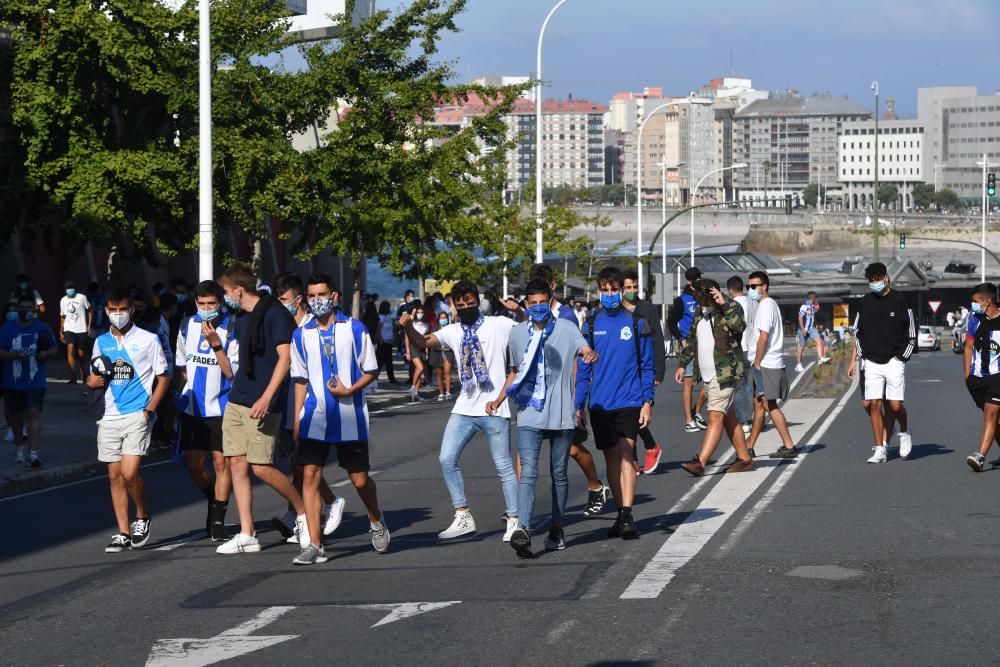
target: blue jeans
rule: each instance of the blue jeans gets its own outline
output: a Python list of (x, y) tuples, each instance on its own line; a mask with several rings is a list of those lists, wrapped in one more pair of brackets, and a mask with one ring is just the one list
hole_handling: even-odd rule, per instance
[(452, 414), (445, 428), (439, 458), (444, 479), (455, 508), (468, 506), (465, 494), (464, 481), (459, 464), (459, 459), (466, 445), (481, 430), (485, 432), (496, 470), (502, 485), (508, 515), (517, 516), (517, 479), (510, 448), (510, 419), (497, 416), (471, 416)]
[(519, 426), (517, 430), (517, 444), (521, 466), (521, 474), (517, 488), (519, 526), (530, 529), (535, 500), (535, 488), (538, 476), (538, 461), (543, 440), (550, 439), (550, 469), (552, 481), (552, 526), (562, 526), (565, 513), (568, 494), (568, 474), (567, 469), (570, 449), (573, 441), (574, 430), (540, 430), (535, 428)]

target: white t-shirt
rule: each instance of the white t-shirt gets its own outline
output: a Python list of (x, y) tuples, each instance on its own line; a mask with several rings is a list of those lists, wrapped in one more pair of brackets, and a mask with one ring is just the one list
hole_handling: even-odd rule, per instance
[(87, 312), (91, 306), (86, 296), (82, 294), (77, 294), (73, 297), (63, 296), (60, 302), (60, 316), (64, 318), (63, 331), (73, 333), (87, 333)]
[(698, 321), (696, 329), (698, 348), (698, 366), (702, 382), (707, 384), (716, 377), (716, 368), (714, 362), (714, 354), (715, 342), (711, 319), (702, 317)]
[(743, 334), (741, 346), (748, 358), (754, 354), (758, 337), (755, 324), (758, 307), (758, 303), (745, 295), (734, 297), (734, 300), (743, 308), (743, 314), (746, 327)]
[[(500, 316), (486, 316), (477, 333), (493, 388), (484, 392), (477, 389), (470, 394), (460, 390), (452, 413), (467, 416), (486, 416), (485, 405), (496, 398), (506, 381), (507, 370), (506, 354), (511, 331), (516, 324), (512, 319)], [(463, 330), (461, 323), (453, 323), (433, 333), (442, 344), (455, 352), (457, 364), (461, 369), (463, 361), (461, 357)], [(498, 416), (509, 418), (511, 416), (507, 401), (494, 413)]]
[[(783, 349), (783, 325), (780, 310), (775, 300), (769, 296), (758, 303), (759, 307), (756, 316), (756, 324), (755, 329), (760, 332), (768, 332), (767, 348), (764, 357), (761, 361), (761, 367), (772, 369), (781, 369), (785, 368)], [(755, 339), (754, 345), (755, 349), (757, 342)]]

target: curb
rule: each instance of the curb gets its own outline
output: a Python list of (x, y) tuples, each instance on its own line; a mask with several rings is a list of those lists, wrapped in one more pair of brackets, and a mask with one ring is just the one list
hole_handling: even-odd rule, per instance
[[(106, 464), (96, 461), (89, 463), (47, 468), (40, 474), (19, 478), (0, 478), (0, 499), (7, 498), (68, 483), (99, 477), (106, 474)], [(373, 412), (404, 404), (409, 404), (409, 397), (404, 393), (369, 402), (369, 409)], [(172, 455), (172, 450), (151, 450), (142, 462), (144, 466), (170, 459)], [(425, 391), (420, 394), (427, 400), (436, 395), (431, 391)]]

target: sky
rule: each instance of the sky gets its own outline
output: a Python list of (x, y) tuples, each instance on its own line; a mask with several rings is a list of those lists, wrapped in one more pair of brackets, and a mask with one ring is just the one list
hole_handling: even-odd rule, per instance
[[(606, 104), (615, 92), (662, 85), (668, 95), (683, 96), (715, 77), (731, 74), (752, 79), (755, 89), (778, 91), (795, 88), (807, 95), (823, 91), (847, 96), (866, 107), (874, 107), (870, 84), (878, 79), (882, 98), (895, 97), (898, 116), (915, 117), (917, 87), (940, 85), (973, 85), (984, 95), (1000, 92), (1000, 1), (996, 0), (692, 0), (568, 0), (555, 14), (546, 32), (543, 59), (544, 96), (585, 98)], [(487, 74), (533, 75), (539, 27), (556, 0), (467, 0), (467, 7), (457, 20), (461, 32), (444, 37), (440, 57), (451, 62), (461, 80)], [(377, 8), (392, 9), (406, 0), (377, 0)]]

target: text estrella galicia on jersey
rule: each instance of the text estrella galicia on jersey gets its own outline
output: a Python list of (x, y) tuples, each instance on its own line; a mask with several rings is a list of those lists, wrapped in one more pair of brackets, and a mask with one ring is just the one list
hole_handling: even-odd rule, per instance
[(117, 358), (114, 362), (112, 370), (113, 372), (112, 382), (127, 382), (133, 379), (135, 372), (133, 366), (125, 361), (121, 358)]

